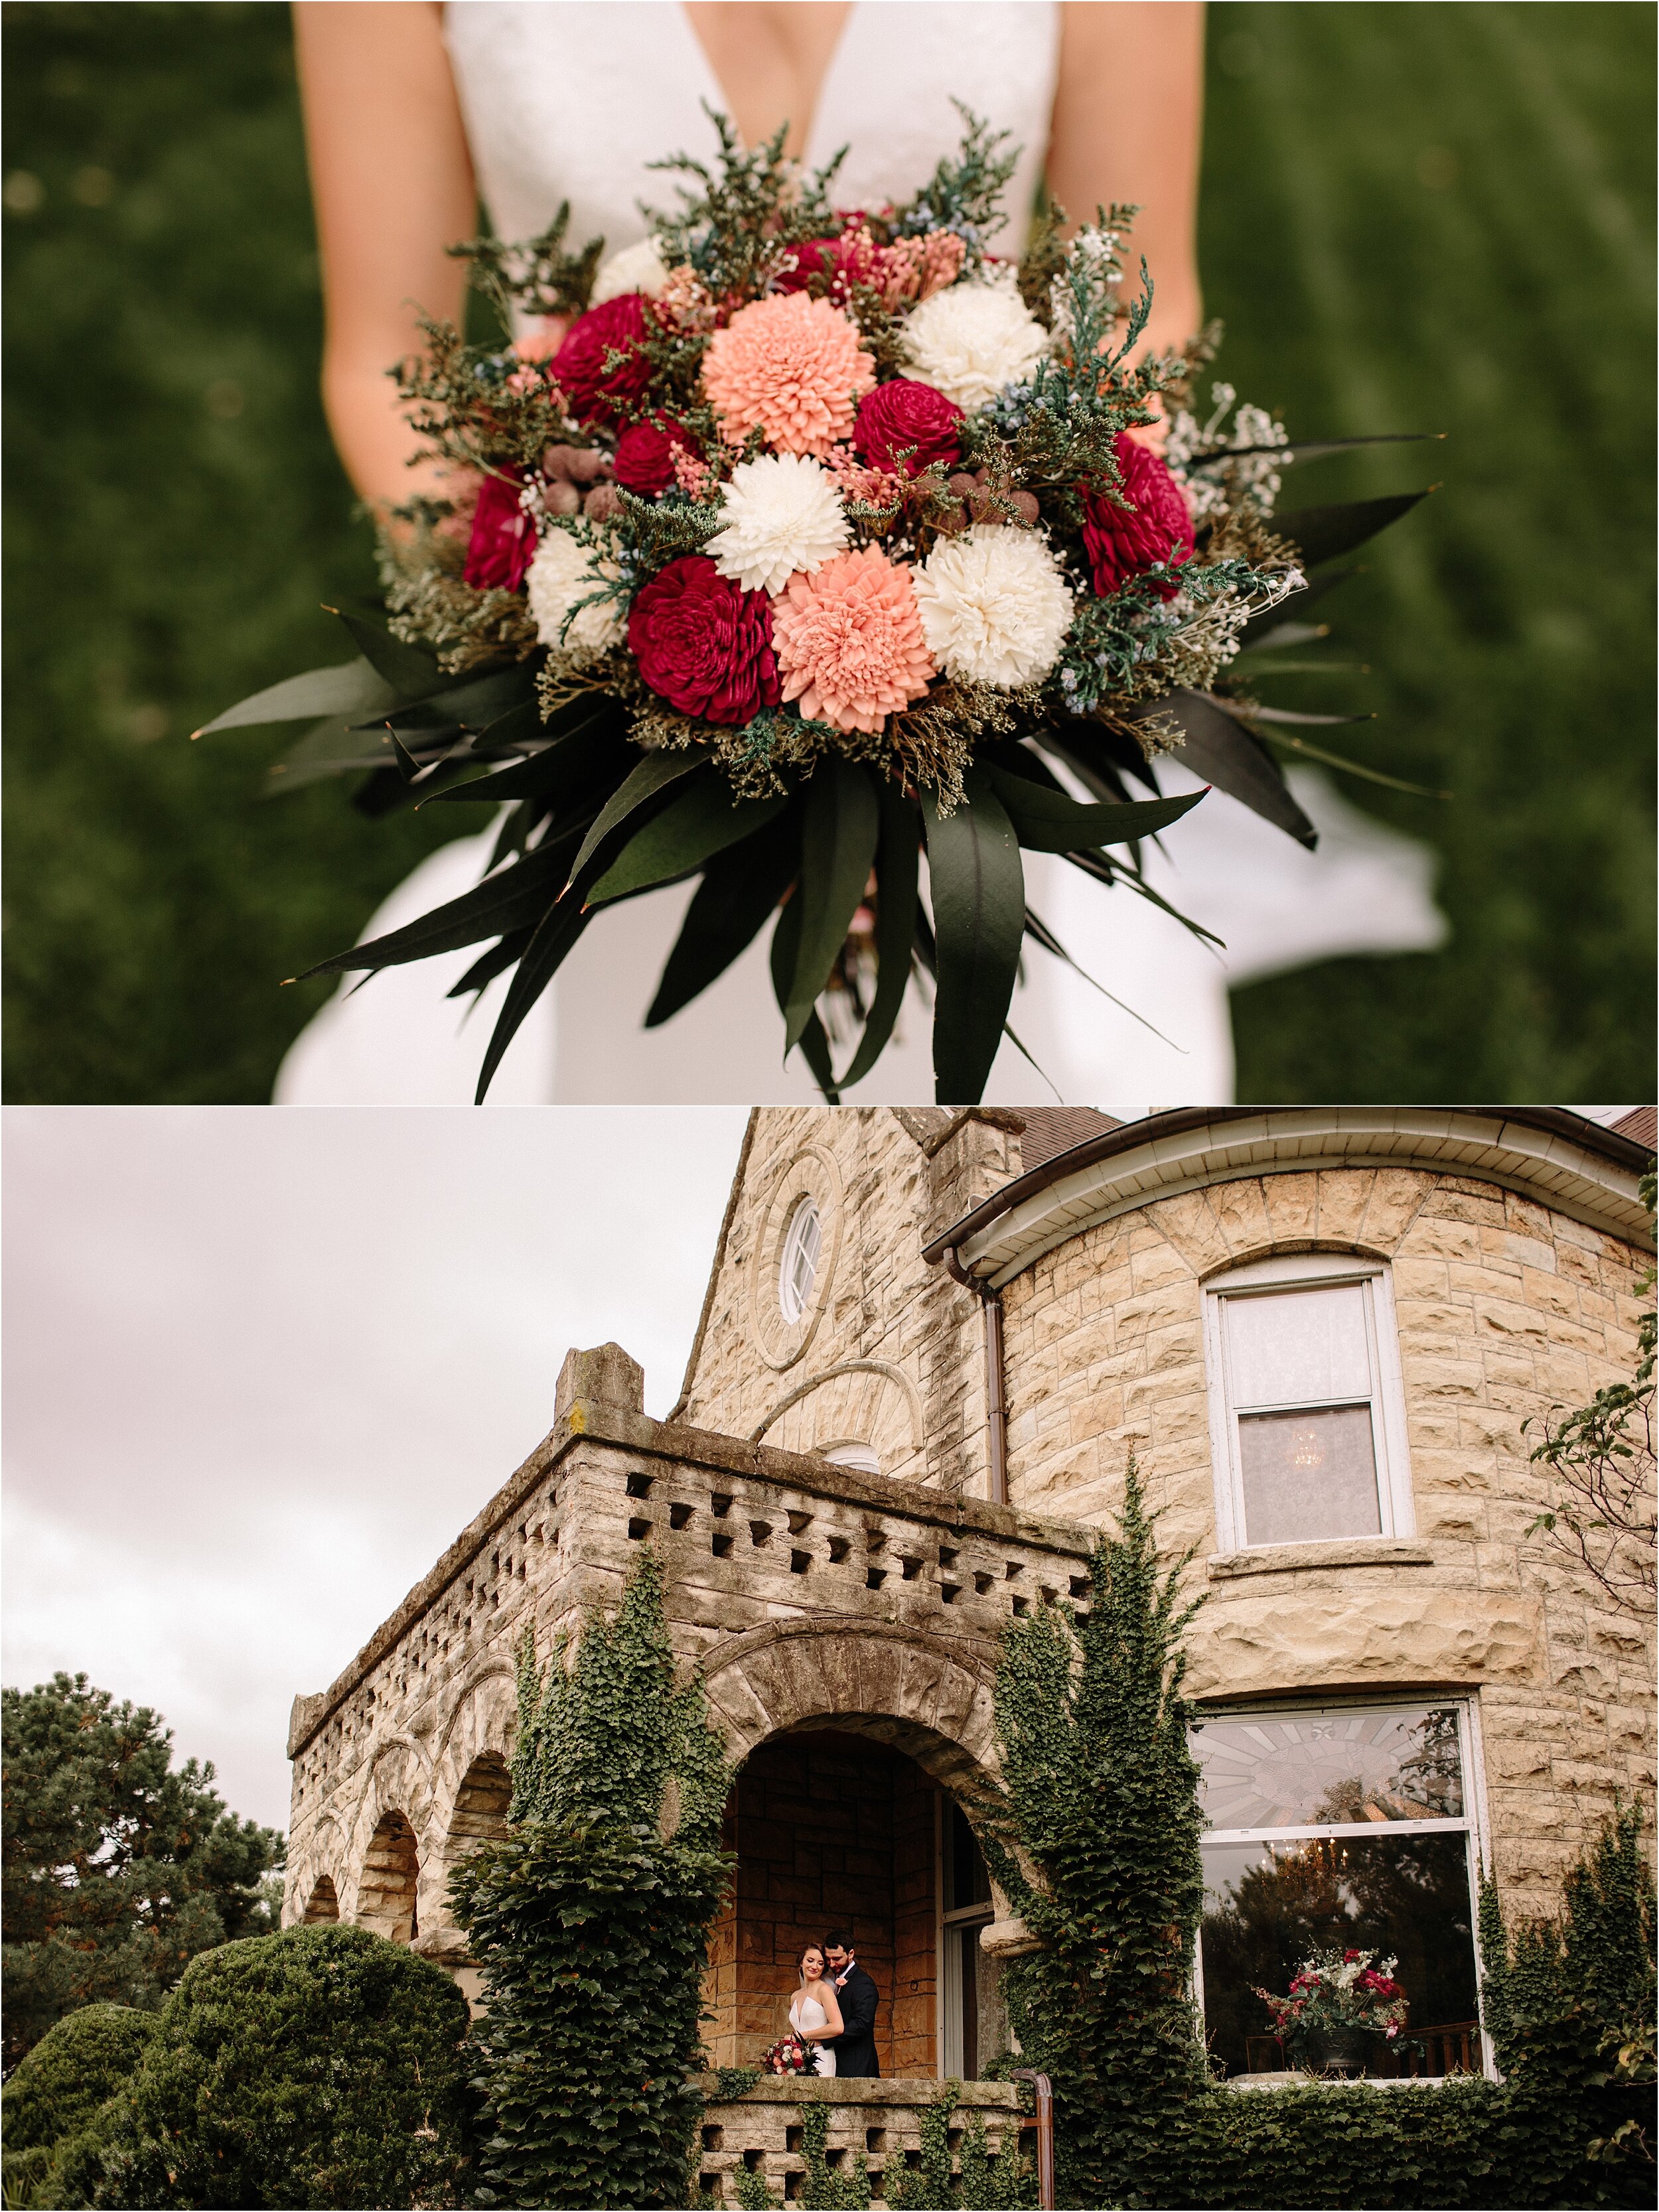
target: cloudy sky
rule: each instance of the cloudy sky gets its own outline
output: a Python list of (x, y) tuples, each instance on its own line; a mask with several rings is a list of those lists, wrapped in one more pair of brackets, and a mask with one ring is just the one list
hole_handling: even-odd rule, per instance
[(226, 1800), (240, 1814), (285, 1827), (289, 1781), (283, 1747), (290, 1697), (323, 1687), (551, 1425), (556, 1375), (566, 1348), (616, 1339), (645, 1367), (647, 1411), (661, 1416), (676, 1399), (746, 1117), (739, 1109), (17, 1109), (6, 1112), (4, 1681), (28, 1686), (61, 1668), (163, 1713), (180, 1753), (214, 1759)]

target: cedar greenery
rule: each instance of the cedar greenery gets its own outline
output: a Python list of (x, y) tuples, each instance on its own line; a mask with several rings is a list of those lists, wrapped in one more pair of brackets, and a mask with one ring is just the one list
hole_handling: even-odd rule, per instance
[(542, 1670), (527, 1637), (519, 1664), (520, 1718), (507, 1839), (483, 1846), (452, 1879), (454, 1907), (484, 1971), (488, 2013), (475, 2032), (487, 2126), (475, 2201), (486, 2206), (678, 2206), (687, 2199), (692, 2142), (704, 2100), (698, 2074), (702, 1981), (708, 1929), (727, 1887), (729, 1863), (717, 1846), (730, 1774), (697, 1687), (677, 1689), (663, 1610), (660, 1565), (648, 1547), (631, 1573), (614, 1620), (589, 1619), (574, 1645), (562, 1638)]
[(212, 1764), (173, 1765), (171, 1734), (156, 1714), (59, 1671), (49, 1683), (0, 1692), (4, 1753), (4, 2055), (9, 2071), (65, 2014), (94, 2002), (156, 2010), (192, 1956), (227, 1941), (263, 1932), (274, 1925), (261, 1881), (283, 1858), (282, 1835), (228, 1812), (215, 1790)]
[[(1051, 357), (963, 425), (963, 463), (985, 473), (979, 504), (1006, 517), (1013, 495), (1038, 503), (1088, 618), (1054, 671), (988, 708), (975, 684), (944, 681), (873, 737), (823, 731), (791, 708), (762, 708), (738, 731), (669, 716), (621, 647), (590, 663), (538, 639), (520, 593), (468, 585), (446, 503), (416, 499), (383, 552), (386, 627), (357, 612), (342, 614), (361, 658), (247, 700), (208, 729), (311, 722), (279, 773), (288, 790), (330, 774), (361, 776), (357, 803), (375, 814), (426, 799), (513, 805), (489, 880), (411, 927), (317, 963), (308, 975), (368, 971), (471, 945), (482, 949), (456, 996), (514, 970), (479, 1073), (481, 1100), (512, 1037), (586, 929), (599, 883), (620, 864), (628, 895), (700, 877), (648, 1020), (664, 1021), (727, 969), (766, 926), (787, 1052), (799, 1047), (827, 1100), (867, 1075), (890, 1037), (914, 969), (933, 975), (934, 1085), (941, 1103), (978, 1100), (1002, 1041), (1024, 940), (1070, 958), (1026, 902), (1022, 849), (1056, 852), (1094, 878), (1167, 904), (1144, 878), (1139, 842), (1171, 825), (1194, 801), (1162, 794), (1155, 757), (1176, 741), (1188, 767), (1307, 845), (1315, 833), (1287, 788), (1274, 748), (1317, 751), (1283, 722), (1352, 719), (1289, 714), (1228, 684), (1233, 655), (1261, 643), (1248, 619), (1328, 584), (1299, 574), (1366, 539), (1413, 504), (1413, 496), (1304, 511), (1267, 529), (1261, 486), (1333, 446), (1287, 448), (1269, 417), (1273, 459), (1233, 443), (1200, 451), (1175, 416), (1199, 514), (1196, 552), (1174, 602), (1138, 586), (1102, 616), (1079, 541), (1081, 484), (1107, 501), (1121, 495), (1115, 439), (1149, 419), (1154, 398), (1181, 411), (1213, 333), (1170, 356), (1132, 362), (1152, 307), (1149, 283), (1125, 306), (1120, 252), (1134, 210), (1114, 205), (1060, 255), (1053, 210), (1018, 275), (1024, 295), (1053, 334)], [(655, 504), (617, 493), (605, 514), (612, 597), (629, 599), (665, 562), (702, 550), (720, 518), (708, 491), (732, 459), (699, 393), (702, 351), (720, 318), (763, 292), (796, 246), (842, 229), (829, 200), (836, 164), (808, 175), (783, 156), (783, 133), (751, 151), (719, 116), (720, 152), (709, 165), (677, 155), (659, 166), (681, 179), (678, 207), (652, 218), (670, 288), (641, 343), (651, 380), (622, 416), (670, 413), (708, 480), (696, 497), (670, 489)], [(596, 434), (561, 416), (564, 398), (495, 338), (470, 345), (453, 325), (430, 325), (425, 357), (404, 367), (400, 386), (430, 447), (458, 463), (536, 484), (544, 448)], [(963, 146), (908, 204), (864, 217), (876, 251), (940, 231), (961, 240), (963, 269), (978, 270), (1015, 161), (1000, 137), (965, 111)], [(498, 316), (570, 309), (590, 296), (599, 245), (569, 250), (564, 216), (523, 249), (484, 240), (460, 249)], [(854, 529), (920, 558), (969, 512), (937, 468), (879, 507), (848, 494)], [(716, 820), (711, 789), (696, 802), (635, 771), (663, 742), (696, 744), (732, 814), (764, 794), (783, 800), (769, 819)], [(902, 367), (902, 315), (876, 285), (853, 279), (843, 295), (884, 371)], [(1006, 738), (995, 787), (985, 778), (988, 729)], [(730, 848), (743, 840), (747, 896), (734, 896)], [(538, 514), (538, 526), (587, 532), (591, 521)], [(874, 927), (849, 952), (848, 923), (864, 907)], [(1054, 768), (1080, 776), (1092, 799), (1079, 805)], [(927, 851), (933, 912), (917, 896), (921, 852)], [(820, 268), (806, 289), (824, 297), (834, 278)]]
[(1204, 2207), (1632, 2206), (1651, 2203), (1655, 1904), (1637, 1808), (1623, 1805), (1565, 1879), (1561, 1920), (1505, 1933), (1491, 1880), (1483, 1887), (1480, 1926), (1487, 2022), (1506, 2080), (1453, 2079), (1387, 2089), (1327, 2085), (1235, 2091), (1211, 2079), (1188, 1991), (1202, 1894), (1196, 1771), (1187, 1751), (1182, 1634), (1194, 1608), (1179, 1595), (1184, 1558), (1164, 1565), (1133, 1462), (1118, 1529), (1095, 1547), (1088, 1610), (1076, 1629), (1054, 1607), (1009, 1625), (995, 1690), (1005, 1786), (976, 1809), (981, 1839), (996, 1880), (1046, 1948), (1010, 1963), (1003, 1984), (1024, 2063), (1048, 2073), (1054, 2085), (1060, 2201), (1079, 2205)]

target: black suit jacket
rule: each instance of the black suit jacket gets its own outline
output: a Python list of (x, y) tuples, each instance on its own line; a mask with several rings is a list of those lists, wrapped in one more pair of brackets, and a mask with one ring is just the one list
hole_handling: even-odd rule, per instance
[(877, 1987), (871, 1977), (854, 1962), (837, 1992), (844, 2033), (830, 2045), (836, 2056), (837, 2078), (880, 2078), (873, 2027), (879, 1998)]

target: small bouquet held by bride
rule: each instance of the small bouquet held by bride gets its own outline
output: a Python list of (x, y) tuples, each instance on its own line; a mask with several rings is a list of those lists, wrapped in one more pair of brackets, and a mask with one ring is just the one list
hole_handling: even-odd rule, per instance
[(646, 1022), (665, 1023), (727, 969), (767, 925), (784, 1052), (799, 1047), (826, 1098), (864, 1079), (889, 1040), (914, 971), (931, 998), (937, 1098), (976, 1103), (1005, 1031), (1024, 941), (1071, 957), (1028, 902), (1021, 850), (1060, 854), (1098, 881), (1163, 902), (1142, 873), (1141, 847), (1204, 797), (1163, 793), (1157, 763), (1168, 752), (1309, 846), (1315, 841), (1269, 743), (1328, 758), (1282, 726), (1362, 718), (1287, 713), (1254, 697), (1248, 655), (1323, 634), (1280, 612), (1340, 580), (1308, 574), (1402, 514), (1419, 495), (1274, 514), (1283, 471), (1356, 439), (1292, 447), (1280, 425), (1219, 386), (1202, 421), (1192, 390), (1217, 334), (1136, 360), (1152, 295), (1123, 282), (1132, 208), (1112, 207), (1066, 242), (1051, 209), (1017, 261), (992, 253), (1013, 158), (970, 117), (962, 149), (904, 205), (846, 210), (831, 204), (835, 166), (804, 175), (775, 140), (747, 152), (725, 122), (713, 167), (677, 156), (680, 204), (625, 252), (566, 248), (566, 215), (531, 244), (459, 246), (504, 331), (484, 345), (428, 323), (426, 351), (395, 373), (442, 495), (412, 497), (382, 528), (383, 610), (341, 612), (359, 657), (288, 681), (220, 716), (209, 730), (304, 720), (313, 725), (276, 772), (284, 786), (366, 771), (357, 800), (371, 812), (413, 801), (506, 810), (484, 880), (409, 927), (320, 963), (310, 974), (374, 969), (479, 945), (457, 996), (514, 971), (482, 1067), (480, 1099), (515, 1030), (587, 926), (617, 900), (697, 879)]
[(774, 2075), (805, 2076), (817, 2075), (817, 2054), (808, 2044), (792, 2035), (780, 2039), (769, 2048), (763, 2057), (762, 2064), (764, 2071)]

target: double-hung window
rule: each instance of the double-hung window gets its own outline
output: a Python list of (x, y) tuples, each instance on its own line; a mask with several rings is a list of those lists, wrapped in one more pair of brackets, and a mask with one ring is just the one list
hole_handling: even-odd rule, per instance
[(1480, 2068), (1474, 1933), (1477, 1856), (1472, 1712), (1463, 1703), (1419, 1701), (1215, 1714), (1194, 1728), (1191, 1741), (1201, 1773), (1205, 1895), (1199, 1960), (1200, 1989), (1210, 2049), (1231, 2074), (1271, 2071), (1301, 2063), (1304, 2055), (1279, 2041), (1261, 1989), (1283, 1997), (1304, 1962), (1316, 1952), (1360, 1950), (1392, 1959), (1409, 2008), (1402, 2035), (1373, 2040), (1367, 2072), (1434, 2075)]
[(1275, 1258), (1234, 1270), (1206, 1285), (1206, 1344), (1220, 1548), (1413, 1534), (1396, 1332), (1387, 1273), (1380, 1264), (1329, 1253)]

